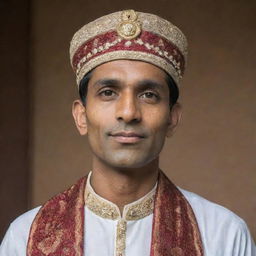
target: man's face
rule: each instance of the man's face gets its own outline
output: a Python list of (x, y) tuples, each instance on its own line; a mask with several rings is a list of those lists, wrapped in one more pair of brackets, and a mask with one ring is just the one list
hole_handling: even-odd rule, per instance
[(169, 90), (166, 80), (166, 73), (156, 66), (140, 61), (118, 60), (103, 64), (95, 68), (89, 81), (85, 109), (80, 102), (75, 101), (73, 108), (73, 112), (78, 129), (82, 135), (87, 134), (90, 146), (93, 153), (94, 160), (99, 161), (111, 167), (118, 168), (138, 168), (148, 164), (153, 161), (157, 160), (164, 143), (166, 135), (170, 132), (177, 123), (179, 118), (179, 114), (176, 107), (171, 110), (169, 102)]

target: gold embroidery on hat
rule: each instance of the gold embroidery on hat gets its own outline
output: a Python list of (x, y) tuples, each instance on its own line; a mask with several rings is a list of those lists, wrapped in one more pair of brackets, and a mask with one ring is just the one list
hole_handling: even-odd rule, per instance
[[(163, 37), (178, 47), (184, 57), (186, 63), (187, 53), (187, 42), (186, 38), (182, 32), (178, 28), (168, 21), (161, 18), (155, 15), (146, 13), (136, 12), (134, 13), (138, 16), (137, 21), (139, 18), (139, 24), (140, 29), (143, 25), (143, 30), (155, 33)], [(70, 58), (71, 64), (75, 53), (80, 46), (86, 41), (99, 35), (116, 29), (122, 20), (122, 14), (127, 12), (117, 12), (99, 18), (96, 20), (87, 24), (77, 31), (74, 36), (71, 42), (70, 49)]]
[[(120, 51), (115, 51), (106, 53), (102, 55), (94, 57), (87, 62), (86, 65), (81, 65), (80, 69), (77, 73), (77, 84), (79, 84), (84, 75), (97, 66), (110, 60), (127, 59), (136, 60), (140, 60), (151, 63), (160, 67), (165, 70), (168, 74), (170, 74), (176, 83), (178, 84), (180, 79), (182, 76), (182, 72), (180, 69), (180, 67), (176, 70), (174, 66), (174, 59), (172, 55), (169, 56), (168, 53), (165, 53), (166, 56), (173, 65), (170, 65), (164, 58), (156, 56), (155, 54), (146, 53), (142, 52), (132, 51), (118, 50)], [(180, 63), (176, 63), (176, 65), (180, 65)]]
[(162, 39), (159, 39), (158, 43), (159, 47), (164, 47), (164, 44)]
[(95, 40), (94, 38), (93, 44), (93, 48), (96, 48), (98, 45), (99, 39), (97, 37)]
[(117, 26), (117, 31), (118, 35), (125, 39), (131, 39), (135, 38), (140, 34), (141, 30), (141, 26), (140, 22), (136, 19), (138, 18), (136, 12), (133, 10), (126, 10), (121, 13), (121, 21)]

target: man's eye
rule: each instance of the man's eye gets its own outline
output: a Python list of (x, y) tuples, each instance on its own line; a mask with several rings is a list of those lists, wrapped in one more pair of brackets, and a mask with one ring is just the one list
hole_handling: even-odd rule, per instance
[(145, 92), (143, 96), (147, 98), (151, 98), (156, 97), (154, 96), (156, 95), (151, 92), (146, 92), (146, 94)]
[(142, 94), (141, 97), (141, 98), (150, 99), (158, 99), (158, 95), (156, 93), (150, 92), (146, 92)]
[(114, 95), (115, 93), (111, 90), (103, 90), (105, 91), (101, 91), (100, 94), (102, 96), (110, 97)]

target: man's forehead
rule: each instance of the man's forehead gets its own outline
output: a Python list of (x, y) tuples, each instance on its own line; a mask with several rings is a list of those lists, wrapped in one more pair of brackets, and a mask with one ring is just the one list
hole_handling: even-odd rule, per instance
[(156, 66), (146, 62), (141, 61), (127, 60), (114, 60), (116, 61), (111, 61), (100, 65), (93, 70), (91, 74), (91, 82), (97, 84), (106, 84), (111, 82), (112, 84), (123, 83), (129, 83), (129, 82), (138, 84), (142, 85), (146, 84), (154, 86), (163, 84), (166, 80), (167, 75), (165, 71)]
[(72, 66), (76, 74), (78, 86), (83, 76), (96, 67), (102, 64), (110, 61), (123, 59), (130, 60), (138, 60), (153, 64), (168, 73), (178, 85), (181, 77), (184, 73), (187, 53), (187, 42), (185, 36), (178, 28), (168, 21), (161, 18), (155, 15), (146, 13), (136, 12), (132, 10), (127, 10), (107, 15), (87, 24), (78, 31), (74, 36), (71, 42), (70, 49), (70, 58)]
[(93, 72), (103, 72), (101, 73), (108, 72), (112, 72), (112, 73), (124, 71), (124, 72), (128, 69), (139, 74), (143, 74), (143, 72), (149, 72), (148, 76), (149, 75), (154, 74), (152, 75), (159, 74), (166, 74), (166, 72), (157, 66), (147, 62), (138, 60), (128, 60), (122, 59), (124, 60), (112, 60), (101, 64), (94, 68)]

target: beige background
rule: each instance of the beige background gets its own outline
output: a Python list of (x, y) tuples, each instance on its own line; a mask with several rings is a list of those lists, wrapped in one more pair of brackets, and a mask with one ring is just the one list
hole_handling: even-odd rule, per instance
[(90, 154), (86, 138), (78, 136), (71, 115), (71, 105), (77, 94), (74, 75), (70, 67), (68, 54), (69, 42), (74, 32), (86, 23), (100, 16), (117, 10), (129, 8), (157, 14), (171, 21), (182, 29), (189, 39), (189, 63), (182, 85), (180, 100), (183, 106), (183, 117), (181, 125), (174, 136), (167, 141), (161, 157), (161, 167), (176, 184), (186, 189), (197, 193), (232, 210), (244, 219), (248, 224), (252, 234), (256, 239), (256, 171), (256, 80), (255, 76), (256, 70), (256, 1), (220, 1), (159, 0), (155, 1), (101, 1), (36, 0), (31, 2), (30, 23), (30, 85), (32, 89), (30, 99), (30, 142), (29, 146), (30, 158), (30, 180), (31, 188), (29, 208), (41, 204), (50, 197), (66, 188), (90, 170)]

